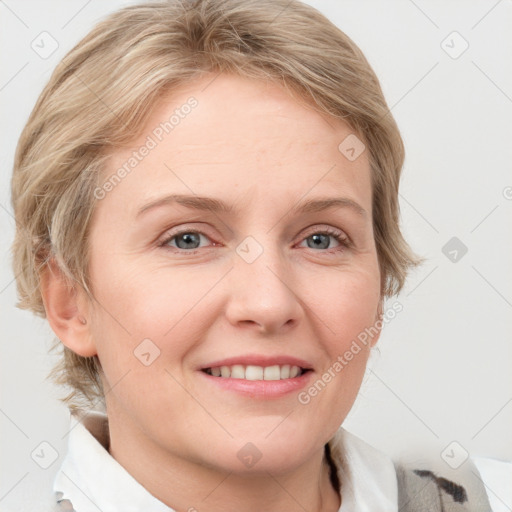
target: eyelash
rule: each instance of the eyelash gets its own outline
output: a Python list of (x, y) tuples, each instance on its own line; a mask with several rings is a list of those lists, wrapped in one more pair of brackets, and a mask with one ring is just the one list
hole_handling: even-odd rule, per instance
[[(326, 235), (331, 236), (339, 243), (338, 247), (320, 250), (319, 252), (330, 253), (335, 253), (340, 252), (351, 247), (351, 243), (347, 235), (341, 231), (333, 228), (328, 227), (317, 230), (311, 232), (301, 240), (301, 242), (314, 235)], [(205, 236), (209, 239), (208, 235), (201, 231), (192, 229), (184, 229), (177, 232), (167, 235), (158, 244), (159, 247), (174, 252), (179, 252), (183, 254), (192, 255), (196, 254), (201, 248), (192, 249), (188, 250), (166, 245), (173, 240), (184, 234), (197, 234)], [(314, 248), (313, 251), (317, 252)]]

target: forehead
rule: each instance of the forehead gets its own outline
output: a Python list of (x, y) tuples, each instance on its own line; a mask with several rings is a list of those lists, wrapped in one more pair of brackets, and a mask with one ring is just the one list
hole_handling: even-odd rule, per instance
[[(288, 195), (291, 201), (314, 192), (322, 196), (344, 192), (371, 208), (371, 185), (367, 155), (365, 150), (355, 159), (349, 159), (344, 151), (347, 141), (359, 140), (349, 125), (342, 121), (316, 111), (304, 100), (300, 101), (283, 87), (274, 83), (223, 74), (217, 75), (209, 74), (199, 80), (184, 85), (161, 98), (155, 105), (142, 133), (126, 148), (113, 150), (103, 180), (107, 180), (116, 170), (124, 167), (128, 172), (109, 197), (109, 201), (120, 200), (124, 194), (142, 202), (157, 196), (164, 191), (203, 195), (207, 192), (228, 199), (264, 197), (276, 193), (285, 200)], [(359, 141), (358, 153), (364, 145)]]

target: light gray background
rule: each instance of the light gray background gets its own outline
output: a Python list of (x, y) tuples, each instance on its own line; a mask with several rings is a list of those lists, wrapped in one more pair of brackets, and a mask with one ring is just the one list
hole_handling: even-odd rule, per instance
[[(427, 1), (423, 0), (355, 1), (308, 1), (331, 19), (361, 47), (380, 78), (388, 103), (401, 129), (407, 153), (401, 196), (403, 228), (413, 248), (428, 261), (412, 275), (399, 299), (404, 309), (384, 330), (359, 397), (344, 426), (383, 451), (395, 456), (418, 449), (441, 456), (447, 445), (460, 457), (465, 452), (512, 461), (511, 429), (512, 425), (512, 268), (510, 264), (512, 253), (512, 72), (512, 1)], [(2, 53), (0, 72), (1, 129), (0, 250), (0, 322), (2, 334), (0, 425), (2, 456), (0, 494), (0, 510), (19, 510), (18, 500), (49, 486), (66, 450), (69, 415), (56, 398), (64, 393), (44, 380), (56, 358), (47, 354), (53, 335), (44, 321), (15, 308), (16, 292), (10, 262), (10, 246), (14, 231), (9, 195), (9, 184), (16, 141), (40, 92), (60, 58), (105, 14), (131, 2), (90, 0), (32, 1), (0, 0), (0, 32)], [(58, 452), (58, 458), (46, 471), (36, 464), (30, 454), (45, 440)], [(30, 45), (45, 30), (60, 44), (53, 55), (43, 60)], [(468, 248), (467, 254), (454, 263), (441, 250), (455, 236)], [(466, 40), (469, 47), (459, 57)]]

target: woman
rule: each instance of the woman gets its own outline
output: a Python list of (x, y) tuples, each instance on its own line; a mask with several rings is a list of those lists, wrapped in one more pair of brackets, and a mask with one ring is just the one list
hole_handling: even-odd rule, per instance
[(298, 2), (229, 0), (200, 1), (152, 3), (125, 8), (102, 22), (61, 61), (37, 103), (17, 147), (13, 184), (13, 199), (18, 231), (13, 250), (21, 306), (46, 317), (63, 346), (63, 362), (55, 372), (56, 381), (72, 387), (66, 400), (75, 416), (67, 456), (54, 483), (59, 510), (210, 510), (421, 510), (490, 510), (490, 505), (475, 465), (453, 471), (427, 467), (406, 469), (340, 428), (356, 398), (371, 349), (377, 343), (385, 314), (384, 300), (401, 291), (408, 269), (418, 262), (403, 239), (398, 226), (398, 184), (404, 156), (401, 138), (373, 71), (354, 42), (315, 10)]

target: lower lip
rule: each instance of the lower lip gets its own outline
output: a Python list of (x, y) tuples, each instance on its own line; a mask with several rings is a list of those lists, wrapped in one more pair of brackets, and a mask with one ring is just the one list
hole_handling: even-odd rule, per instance
[(305, 387), (311, 378), (313, 372), (309, 371), (298, 377), (280, 380), (254, 380), (254, 381), (242, 379), (215, 377), (201, 371), (200, 374), (207, 379), (212, 385), (216, 385), (226, 390), (231, 391), (254, 398), (271, 399), (280, 398), (294, 392), (296, 392)]

